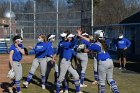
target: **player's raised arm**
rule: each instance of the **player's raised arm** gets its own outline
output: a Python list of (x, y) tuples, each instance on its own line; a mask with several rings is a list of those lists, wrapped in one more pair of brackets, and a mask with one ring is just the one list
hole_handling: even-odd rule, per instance
[(82, 38), (89, 42), (90, 42), (90, 39), (86, 37), (83, 36), (82, 33), (81, 29), (77, 29), (76, 32), (77, 30), (77, 35)]

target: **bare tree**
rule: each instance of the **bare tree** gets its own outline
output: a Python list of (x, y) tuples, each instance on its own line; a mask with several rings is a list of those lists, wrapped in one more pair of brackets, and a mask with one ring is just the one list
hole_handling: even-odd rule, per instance
[(133, 15), (131, 14), (139, 10), (139, 6), (138, 4), (140, 3), (137, 3), (137, 0), (103, 0), (99, 5), (95, 7), (94, 16), (95, 17), (94, 20), (95, 24), (100, 25), (100, 24), (104, 25), (103, 24), (105, 25), (110, 24), (114, 24), (118, 23), (125, 18), (131, 15)]

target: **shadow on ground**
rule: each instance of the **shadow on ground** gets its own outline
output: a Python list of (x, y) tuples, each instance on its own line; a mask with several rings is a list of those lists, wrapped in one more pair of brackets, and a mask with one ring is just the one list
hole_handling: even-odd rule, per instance
[[(8, 86), (9, 88), (9, 82), (2, 82), (1, 84), (1, 88), (3, 93), (9, 93)], [(13, 86), (13, 93), (16, 93), (16, 90)]]
[[(34, 75), (31, 81), (29, 82), (37, 86), (41, 87), (41, 79), (35, 75)], [(48, 83), (49, 86), (46, 85), (46, 89), (51, 93), (54, 93), (55, 87), (55, 85), (53, 83), (49, 82)], [(23, 81), (27, 80), (26, 79), (26, 77), (23, 77)], [(26, 87), (21, 87), (24, 88)]]
[[(125, 73), (140, 73), (140, 62), (134, 62), (130, 63), (127, 63), (126, 66), (127, 71), (122, 71)], [(115, 62), (114, 65), (115, 67), (119, 67), (119, 63)]]
[[(132, 72), (136, 73), (140, 73), (140, 58), (137, 57), (139, 56), (135, 57), (135, 55), (131, 55), (133, 54), (129, 55), (131, 54), (127, 55), (127, 60), (126, 69), (128, 70), (123, 72), (130, 73), (128, 72), (132, 73)], [(111, 58), (117, 61), (117, 53), (115, 52), (109, 52), (111, 56)], [(115, 62), (114, 63), (115, 67), (119, 67), (119, 63)]]

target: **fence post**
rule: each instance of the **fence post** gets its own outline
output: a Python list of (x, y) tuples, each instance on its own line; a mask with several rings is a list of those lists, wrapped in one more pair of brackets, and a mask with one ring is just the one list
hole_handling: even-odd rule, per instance
[(35, 47), (36, 39), (36, 1), (35, 0), (33, 1), (34, 5), (34, 45)]
[(94, 21), (93, 16), (94, 12), (93, 14), (94, 10), (92, 9), (94, 9), (93, 0), (92, 0), (91, 5), (92, 3), (91, 8), (91, 22), (92, 34), (93, 36), (93, 29)]
[(58, 35), (59, 31), (58, 33), (59, 27), (58, 28), (59, 24), (58, 22), (59, 18), (59, 13), (58, 15), (59, 9), (59, 1), (57, 0), (57, 9), (56, 14), (57, 12), (56, 17), (56, 35), (57, 33), (56, 37), (58, 42)]

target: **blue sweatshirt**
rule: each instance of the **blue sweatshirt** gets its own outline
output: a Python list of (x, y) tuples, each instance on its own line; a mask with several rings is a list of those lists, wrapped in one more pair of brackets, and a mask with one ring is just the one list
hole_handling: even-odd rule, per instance
[(53, 57), (54, 53), (54, 48), (53, 50), (52, 42), (48, 41), (47, 44), (46, 56), (49, 57)]
[(64, 49), (63, 54), (63, 58), (65, 58), (67, 60), (71, 60), (73, 55), (76, 55), (75, 51), (72, 49), (71, 48), (71, 42), (62, 42), (60, 46)]
[(128, 39), (124, 38), (120, 40), (117, 42), (117, 48), (119, 49), (123, 49), (127, 47), (127, 48), (130, 47), (131, 43)]
[(45, 58), (46, 55), (47, 45), (45, 42), (40, 42), (36, 44), (35, 48), (32, 49), (35, 51), (35, 58)]
[(97, 58), (98, 62), (99, 60), (104, 61), (109, 58), (111, 59), (111, 58), (108, 52), (104, 52), (102, 51), (100, 46), (96, 44), (91, 44), (93, 45), (90, 45), (88, 49), (92, 51), (98, 52), (97, 53)]
[[(9, 51), (12, 51), (13, 49), (14, 53), (12, 59), (14, 61), (20, 62), (22, 59), (22, 53), (18, 50), (14, 44), (13, 43), (10, 47)], [(23, 45), (21, 44), (17, 45), (22, 49), (23, 49)]]

